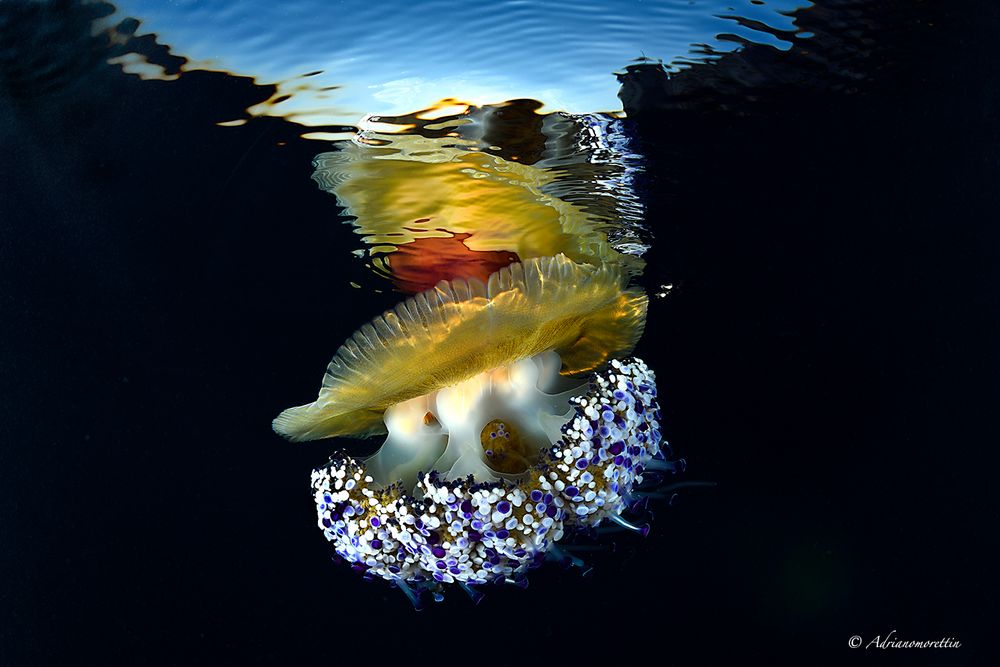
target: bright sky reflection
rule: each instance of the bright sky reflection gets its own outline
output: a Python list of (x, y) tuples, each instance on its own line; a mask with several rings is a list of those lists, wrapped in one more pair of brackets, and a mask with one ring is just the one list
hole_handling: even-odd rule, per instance
[[(119, 16), (134, 16), (142, 21), (139, 34), (154, 33), (176, 53), (192, 60), (191, 67), (223, 70), (254, 77), (261, 83), (283, 83), (280, 91), (293, 96), (278, 107), (256, 111), (290, 117), (307, 124), (352, 124), (368, 113), (391, 115), (425, 108), (444, 97), (454, 97), (478, 104), (521, 98), (543, 100), (546, 109), (579, 113), (620, 110), (613, 72), (642, 55), (667, 61), (690, 54), (691, 44), (708, 43), (723, 51), (734, 45), (714, 39), (720, 33), (735, 33), (749, 40), (787, 49), (789, 45), (768, 33), (747, 29), (721, 15), (738, 15), (783, 30), (795, 30), (792, 19), (782, 12), (809, 4), (803, 0), (770, 0), (763, 5), (750, 0), (572, 1), (497, 0), (487, 3), (368, 1), (300, 0), (294, 3), (257, 0), (119, 0)], [(318, 69), (324, 73), (304, 79), (295, 78)]]

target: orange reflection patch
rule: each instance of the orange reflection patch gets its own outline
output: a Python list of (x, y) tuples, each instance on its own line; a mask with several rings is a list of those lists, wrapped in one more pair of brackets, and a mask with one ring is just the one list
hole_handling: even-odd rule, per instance
[(470, 237), (470, 233), (459, 233), (447, 238), (417, 238), (412, 242), (400, 245), (387, 258), (393, 282), (400, 291), (411, 295), (433, 288), (439, 281), (460, 278), (476, 278), (485, 283), (490, 275), (504, 266), (522, 261), (514, 251), (473, 251), (465, 245), (464, 240)]

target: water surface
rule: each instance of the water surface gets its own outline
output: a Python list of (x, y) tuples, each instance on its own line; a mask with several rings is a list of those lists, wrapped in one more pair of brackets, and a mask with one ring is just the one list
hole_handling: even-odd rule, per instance
[(658, 2), (585, 2), (505, 0), (485, 3), (423, 2), (326, 2), (319, 0), (292, 3), (123, 0), (116, 15), (140, 18), (139, 34), (152, 34), (189, 60), (187, 67), (218, 69), (256, 78), (260, 83), (282, 83), (274, 98), (290, 95), (290, 99), (258, 109), (312, 124), (351, 124), (367, 113), (400, 114), (427, 108), (446, 96), (477, 104), (496, 103), (519, 98), (541, 99), (548, 109), (584, 113), (620, 111), (612, 74), (639, 57), (663, 60), (674, 69), (710, 59), (739, 47), (740, 41), (718, 37), (728, 35), (780, 49), (791, 48), (797, 30), (791, 10), (811, 4), (802, 0), (665, 0)]

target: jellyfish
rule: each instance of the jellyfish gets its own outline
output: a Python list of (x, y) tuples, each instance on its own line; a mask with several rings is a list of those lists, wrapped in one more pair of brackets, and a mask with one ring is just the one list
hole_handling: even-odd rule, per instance
[(474, 586), (492, 582), (524, 584), (528, 571), (548, 559), (565, 557), (557, 543), (569, 532), (592, 529), (606, 519), (632, 528), (622, 517), (647, 469), (673, 470), (661, 432), (654, 373), (639, 359), (628, 357), (644, 327), (647, 299), (642, 291), (628, 286), (619, 266), (579, 264), (562, 255), (527, 260), (499, 269), (486, 281), (454, 279), (409, 299), (361, 328), (340, 348), (327, 370), (319, 397), (313, 403), (288, 409), (274, 420), (275, 431), (293, 440), (386, 433), (385, 441), (375, 454), (362, 460), (341, 452), (311, 473), (318, 525), (338, 556), (369, 577), (389, 580), (416, 602), (426, 589), (436, 594), (453, 584), (476, 596)]

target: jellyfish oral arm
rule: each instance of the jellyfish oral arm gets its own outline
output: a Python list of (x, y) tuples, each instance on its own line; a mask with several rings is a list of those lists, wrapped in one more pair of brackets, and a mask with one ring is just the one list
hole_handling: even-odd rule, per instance
[(334, 456), (327, 465), (315, 470), (312, 478), (319, 525), (339, 556), (370, 576), (385, 578), (406, 590), (431, 590), (437, 594), (445, 584), (475, 585), (490, 582), (524, 583), (527, 572), (553, 554), (559, 555), (557, 543), (567, 531), (589, 529), (607, 520), (630, 524), (621, 517), (652, 458), (662, 457), (654, 376), (639, 359), (612, 361), (608, 369), (593, 376), (590, 383), (569, 401), (572, 414), (561, 429), (563, 437), (540, 454), (538, 460), (519, 479), (478, 482), (472, 477), (458, 479), (433, 471), (420, 475), (412, 494), (397, 482), (387, 487), (379, 484), (369, 470), (372, 459), (362, 462), (346, 456)]
[(379, 452), (364, 463), (378, 484), (389, 484), (400, 479), (408, 489), (414, 486), (421, 471), (437, 470), (445, 479), (460, 479), (471, 475), (478, 483), (521, 475), (537, 460), (540, 453), (561, 438), (560, 430), (573, 413), (569, 399), (583, 387), (580, 381), (568, 381), (559, 374), (561, 363), (556, 352), (548, 352), (482, 373), (465, 381), (391, 407), (384, 413), (388, 437)]

